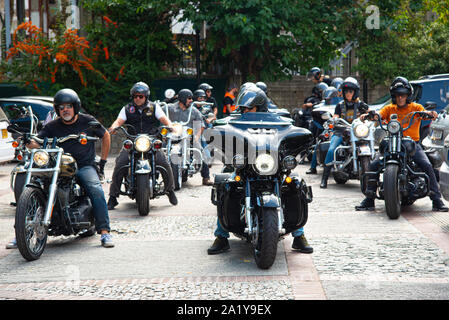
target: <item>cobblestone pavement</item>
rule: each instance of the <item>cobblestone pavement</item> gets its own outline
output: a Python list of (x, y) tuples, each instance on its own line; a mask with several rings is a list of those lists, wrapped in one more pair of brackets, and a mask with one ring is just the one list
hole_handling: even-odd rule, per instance
[[(308, 165), (300, 165), (297, 170), (313, 189), (314, 199), (309, 208), (309, 220), (304, 231), (315, 253), (308, 255), (291, 251), (292, 236), (288, 236), (279, 243), (276, 263), (268, 270), (261, 270), (256, 267), (249, 244), (233, 236), (230, 240), (231, 251), (220, 255), (210, 256), (205, 252), (214, 239), (213, 233), (216, 223), (216, 210), (210, 201), (210, 187), (202, 186), (199, 174), (190, 179), (185, 187), (177, 193), (179, 204), (171, 207), (167, 197), (151, 200), (150, 215), (139, 217), (134, 201), (122, 196), (116, 210), (110, 211), (111, 230), (116, 246), (111, 249), (101, 248), (98, 234), (90, 238), (68, 237), (51, 238), (42, 257), (35, 262), (26, 262), (17, 250), (6, 250), (5, 245), (14, 235), (13, 229), (15, 208), (10, 205), (13, 195), (9, 188), (9, 173), (14, 164), (0, 165), (0, 299), (163, 299), (210, 300), (246, 299), (253, 300), (347, 299), (449, 299), (449, 213), (432, 213), (430, 199), (422, 199), (404, 210), (404, 214), (395, 222), (386, 217), (383, 203), (377, 200), (375, 212), (356, 212), (353, 207), (363, 199), (357, 180), (351, 181), (344, 185), (336, 185), (331, 177), (326, 191), (318, 187), (322, 175), (305, 175)], [(111, 156), (106, 166), (106, 176), (111, 177), (114, 162)], [(212, 173), (219, 171), (220, 165), (213, 165)], [(105, 184), (106, 195), (110, 186)]]

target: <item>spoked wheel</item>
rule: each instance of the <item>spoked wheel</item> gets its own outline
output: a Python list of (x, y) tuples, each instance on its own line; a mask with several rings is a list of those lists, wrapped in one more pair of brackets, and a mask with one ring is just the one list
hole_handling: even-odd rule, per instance
[(254, 236), (253, 243), (255, 260), (258, 267), (262, 269), (267, 269), (271, 267), (275, 260), (277, 252), (277, 246), (279, 238), (278, 225), (278, 217), (276, 208), (260, 208), (259, 215), (254, 217)]
[(384, 196), (387, 216), (391, 219), (398, 219), (400, 215), (401, 211), (401, 195), (399, 189), (399, 180), (398, 173), (399, 167), (396, 165), (387, 165), (387, 166), (383, 175), (384, 187)]
[(47, 227), (43, 225), (44, 213), (45, 215), (46, 201), (45, 196), (41, 190), (34, 188), (25, 188), (20, 197), (17, 205), (15, 221), (15, 230), (17, 245), (20, 252), (25, 259), (31, 261), (39, 259), (45, 248), (47, 240)]

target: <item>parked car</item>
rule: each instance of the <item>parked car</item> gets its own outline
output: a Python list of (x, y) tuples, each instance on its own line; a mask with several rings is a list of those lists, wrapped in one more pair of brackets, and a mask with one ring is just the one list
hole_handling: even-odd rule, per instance
[(26, 97), (11, 97), (7, 98), (0, 98), (0, 106), (9, 119), (12, 124), (16, 124), (20, 127), (24, 129), (29, 129), (31, 122), (29, 117), (20, 117), (20, 112), (11, 107), (13, 106), (24, 107), (31, 106), (34, 114), (38, 119), (39, 122), (43, 122), (47, 117), (49, 113), (53, 110), (53, 103), (45, 100), (41, 99)]
[(10, 132), (8, 132), (7, 128), (10, 123), (10, 122), (6, 114), (0, 108), (0, 129), (1, 133), (0, 140), (0, 162), (4, 162), (13, 160), (15, 157), (15, 148), (13, 148), (12, 144), (13, 138)]

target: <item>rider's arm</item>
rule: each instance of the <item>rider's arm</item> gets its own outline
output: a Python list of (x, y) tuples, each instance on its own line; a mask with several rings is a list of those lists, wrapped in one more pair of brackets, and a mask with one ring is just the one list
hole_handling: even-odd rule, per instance
[(29, 144), (26, 145), (27, 148), (30, 149), (40, 148), (41, 147), (39, 143), (38, 144), (35, 140), (31, 140)]
[(121, 119), (122, 118), (117, 118), (112, 124), (108, 130), (109, 132), (113, 134), (115, 133), (115, 129), (121, 126), (125, 123), (125, 120)]
[(101, 153), (101, 159), (103, 160), (107, 160), (108, 155), (110, 148), (111, 143), (111, 139), (110, 135), (108, 131), (105, 131), (105, 132), (102, 138)]

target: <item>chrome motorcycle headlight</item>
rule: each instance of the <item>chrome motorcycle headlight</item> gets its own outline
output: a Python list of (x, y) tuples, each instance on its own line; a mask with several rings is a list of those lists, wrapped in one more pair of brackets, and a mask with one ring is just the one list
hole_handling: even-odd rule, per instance
[(275, 168), (276, 164), (276, 160), (271, 155), (267, 154), (262, 154), (258, 156), (257, 157), (254, 164), (254, 165), (256, 169), (260, 174), (264, 175), (268, 175), (272, 173)]
[(38, 151), (34, 153), (33, 160), (36, 165), (40, 167), (42, 167), (48, 164), (49, 162), (49, 154), (45, 151)]
[(400, 123), (397, 121), (391, 121), (388, 123), (387, 130), (388, 130), (390, 134), (396, 134), (400, 131), (401, 127)]
[(288, 170), (292, 170), (297, 166), (297, 162), (295, 158), (295, 157), (288, 155), (290, 156), (286, 156), (282, 161), (283, 165), (284, 168)]
[(135, 149), (139, 152), (146, 152), (150, 149), (151, 145), (151, 141), (150, 141), (149, 137), (145, 136), (140, 136), (136, 138), (135, 143)]
[(363, 124), (358, 124), (360, 125), (355, 126), (354, 131), (354, 135), (358, 138), (363, 138), (367, 137), (369, 133), (369, 129), (367, 125)]

